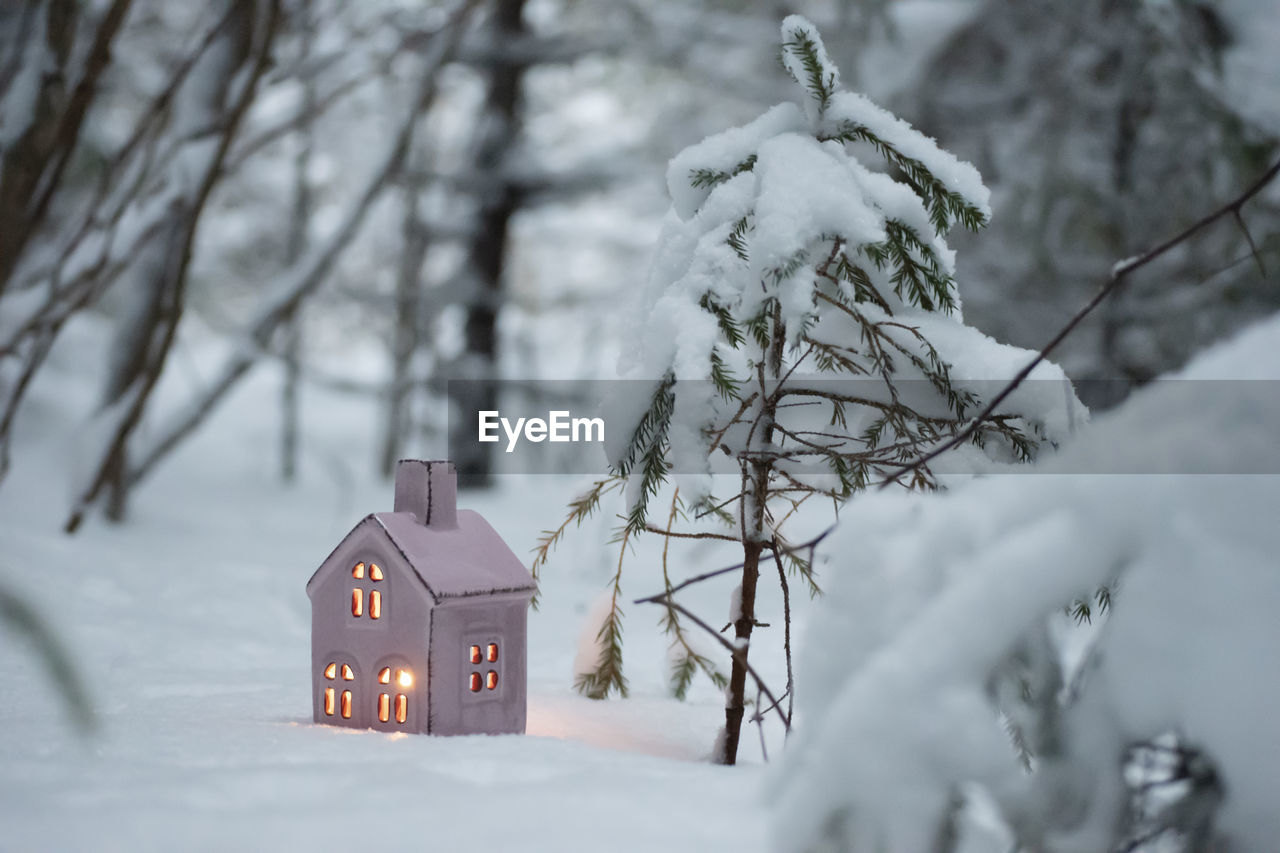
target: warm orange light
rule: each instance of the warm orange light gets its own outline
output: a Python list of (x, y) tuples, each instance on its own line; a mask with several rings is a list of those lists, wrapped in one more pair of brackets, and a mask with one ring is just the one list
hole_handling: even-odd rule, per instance
[(480, 646), (476, 645), (471, 645), (469, 651), (470, 663), (475, 664), (480, 663), (482, 659)]
[(378, 717), (380, 721), (385, 722), (389, 721), (389, 695), (385, 693), (379, 694), (378, 705)]
[(352, 695), (351, 691), (343, 691), (341, 695), (341, 716), (347, 719), (351, 718)]
[(365, 575), (365, 565), (363, 562), (359, 562), (353, 567), (352, 576), (355, 579), (363, 579)]
[(390, 683), (391, 673), (391, 667), (384, 667), (379, 673), (378, 678), (378, 682), (384, 684)]
[(400, 686), (407, 688), (413, 684), (413, 678), (411, 672), (405, 669), (399, 670), (397, 679)]
[(397, 723), (404, 723), (407, 718), (407, 697), (403, 694), (397, 694), (395, 701), (395, 716)]
[(363, 591), (358, 588), (353, 588), (351, 595), (351, 612), (354, 618), (362, 615), (363, 609)]
[(488, 689), (495, 689), (498, 682), (498, 675), (496, 671), (490, 670), (486, 676), (486, 685)]
[(383, 580), (384, 576), (380, 567), (376, 564), (370, 564), (370, 578), (375, 582)]
[(495, 643), (490, 643), (487, 647), (487, 660), (490, 662), (496, 662), (498, 659), (498, 645)]
[(354, 676), (352, 668), (346, 664), (342, 664), (342, 679), (348, 681), (354, 680)]
[(375, 620), (380, 619), (381, 613), (381, 592), (377, 590), (370, 591), (369, 610), (370, 618)]
[(471, 673), (469, 681), (470, 690), (473, 692), (479, 692), (482, 687), (482, 680), (479, 673)]
[(335, 690), (331, 687), (327, 687), (324, 692), (324, 714), (332, 716), (335, 710)]
[(336, 662), (330, 662), (324, 670), (324, 677), (331, 680), (336, 677)]

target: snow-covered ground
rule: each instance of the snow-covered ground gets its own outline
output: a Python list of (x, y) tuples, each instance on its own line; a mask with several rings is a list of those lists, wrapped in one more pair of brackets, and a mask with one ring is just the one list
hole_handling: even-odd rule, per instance
[[(775, 850), (930, 850), (952, 797), (963, 790), (972, 809), (976, 785), (1001, 804), (1007, 825), (1020, 827), (1025, 849), (1064, 851), (1225, 849), (1255, 853), (1277, 849), (1276, 782), (1280, 773), (1280, 677), (1274, 660), (1280, 645), (1277, 508), (1280, 504), (1280, 372), (1280, 314), (1199, 355), (1184, 371), (1136, 392), (1124, 405), (1103, 415), (1033, 474), (982, 478), (941, 495), (894, 495), (854, 501), (841, 528), (824, 543), (826, 595), (814, 617), (798, 674), (797, 709), (808, 716), (773, 782)], [(1126, 799), (1121, 772), (1126, 747), (1171, 732), (1203, 752), (1222, 788), (1200, 796), (1200, 805), (1222, 794), (1214, 815), (1215, 844), (1185, 848), (1167, 836), (1136, 847), (1113, 847)], [(1073, 630), (1065, 609), (1071, 601), (1090, 601), (1103, 586), (1115, 593), (1103, 624)], [(965, 826), (966, 851), (1009, 851), (1012, 839), (987, 827)], [(1015, 759), (997, 706), (1034, 755), (1037, 771), (1027, 775)], [(1193, 806), (1171, 810), (1166, 826), (1189, 832), (1198, 825)], [(1082, 640), (1088, 651), (1076, 675), (1058, 666)], [(818, 648), (840, 649), (840, 655), (813, 654)]]
[[(606, 531), (586, 528), (559, 550), (542, 585), (542, 607), (531, 616), (528, 736), (439, 738), (356, 732), (315, 725), (310, 720), (308, 576), (364, 513), (391, 508), (391, 485), (369, 476), (378, 418), (372, 403), (318, 392), (309, 394), (305, 461), (299, 484), (283, 487), (275, 476), (276, 376), (264, 368), (138, 493), (129, 524), (115, 528), (94, 520), (74, 538), (61, 533), (85, 399), (93, 397), (68, 368), (38, 387), (17, 439), (14, 470), (0, 489), (0, 585), (20, 594), (46, 618), (70, 652), (93, 700), (96, 728), (77, 735), (60, 697), (26, 639), (0, 625), (0, 851), (378, 849), (690, 851), (763, 850), (765, 831), (757, 792), (761, 768), (756, 736), (744, 741), (744, 766), (723, 769), (705, 762), (722, 715), (720, 695), (704, 680), (683, 703), (667, 697), (664, 643), (651, 605), (627, 605), (627, 653), (631, 699), (592, 703), (571, 691), (573, 664), (585, 618), (617, 554), (603, 545)], [(492, 493), (462, 493), (460, 503), (483, 511), (520, 554), (532, 547), (540, 530), (557, 524), (576, 483), (544, 477), (511, 477)], [(727, 607), (726, 589), (691, 590), (690, 603), (717, 618)], [(659, 591), (639, 552), (628, 599)], [(175, 381), (198, 381), (202, 357), (188, 345)], [(66, 367), (93, 350), (74, 338), (62, 348)], [(689, 573), (730, 561), (710, 552)]]

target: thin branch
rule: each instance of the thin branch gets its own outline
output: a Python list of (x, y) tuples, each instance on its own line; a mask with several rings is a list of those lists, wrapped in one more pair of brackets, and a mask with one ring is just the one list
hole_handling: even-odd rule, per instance
[[(738, 563), (731, 566), (700, 574), (687, 579), (679, 584), (662, 593), (644, 598), (633, 600), (634, 604), (647, 603), (662, 603), (659, 599), (690, 586), (743, 568), (743, 563)], [(788, 546), (783, 549), (785, 554), (804, 549), (811, 549), (821, 542), (834, 531), (836, 525), (832, 525), (811, 539), (794, 545)], [(765, 547), (773, 548), (775, 543), (764, 543)]]
[(646, 602), (662, 604), (679, 612), (712, 636), (731, 653), (732, 657), (741, 664), (767, 698), (773, 703), (771, 707), (776, 711), (788, 734), (791, 728), (790, 720), (781, 709), (779, 702), (760, 676), (748, 661), (743, 649), (726, 639), (712, 627), (685, 607), (671, 599), (667, 592), (647, 599), (640, 599), (636, 603)]
[(762, 702), (762, 692), (758, 689), (756, 703), (757, 710), (752, 716), (752, 721), (756, 723), (758, 730), (763, 761), (768, 762), (768, 755), (763, 723), (764, 719), (764, 713), (760, 709)]
[[(229, 91), (237, 75), (247, 71), (247, 78), (235, 101), (225, 107), (222, 118), (211, 130), (217, 130), (217, 145), (206, 166), (193, 196), (187, 203), (185, 219), (168, 225), (174, 230), (164, 251), (166, 269), (162, 274), (169, 281), (162, 296), (156, 336), (148, 347), (146, 372), (132, 380), (136, 393), (131, 389), (129, 403), (85, 488), (76, 500), (64, 527), (66, 533), (75, 533), (89, 507), (113, 476), (112, 465), (123, 455), (129, 439), (143, 416), (146, 406), (163, 370), (165, 360), (172, 346), (182, 314), (182, 291), (185, 287), (192, 246), (199, 220), (235, 133), (255, 94), (257, 84), (270, 59), (270, 50), (279, 15), (279, 0), (271, 0), (256, 54), (250, 54), (226, 70), (225, 91)], [(221, 18), (217, 28), (220, 38), (234, 38), (229, 29), (236, 18), (229, 14)], [(239, 10), (238, 4), (230, 3), (228, 9)]]
[(987, 405), (972, 421), (968, 427), (949, 440), (912, 462), (892, 472), (877, 485), (882, 490), (895, 483), (904, 475), (917, 471), (934, 459), (970, 439), (1008, 396), (1022, 384), (1036, 367), (1047, 358), (1066, 337), (1100, 304), (1119, 287), (1130, 273), (1145, 266), (1190, 238), (1211, 224), (1228, 215), (1239, 216), (1242, 206), (1260, 192), (1280, 173), (1280, 161), (1277, 161), (1252, 185), (1233, 200), (1193, 224), (1175, 236), (1139, 255), (1121, 262), (1114, 267), (1110, 278), (1100, 289), (1039, 352)]
[(83, 73), (70, 97), (55, 132), (56, 159), (51, 170), (42, 176), (43, 189), (28, 214), (24, 229), (24, 236), (31, 234), (46, 215), (53, 195), (75, 148), (84, 117), (95, 96), (98, 79), (110, 60), (111, 46), (131, 4), (131, 0), (115, 0), (103, 16), (86, 59)]
[(1266, 274), (1266, 270), (1259, 250), (1245, 221), (1238, 208), (1233, 211), (1233, 215), (1236, 222), (1244, 236), (1250, 249), (1250, 253), (1256, 262), (1258, 266), (1260, 274), (1265, 278)]
[[(774, 559), (778, 571), (783, 598), (784, 612), (784, 649), (787, 675), (786, 696), (791, 698), (794, 688), (794, 682), (791, 646), (791, 626), (792, 622), (789, 592), (789, 587), (786, 577), (786, 572), (782, 563), (780, 550), (777, 535), (773, 540)], [(789, 720), (792, 716), (792, 700), (788, 697), (788, 707), (786, 715)]]
[[(280, 324), (292, 316), (303, 299), (323, 282), (337, 257), (358, 231), (375, 200), (380, 197), (402, 165), (408, 149), (408, 141), (416, 121), (435, 97), (439, 70), (452, 56), (467, 19), (477, 4), (477, 0), (467, 0), (438, 36), (438, 50), (424, 61), (414, 103), (407, 112), (390, 146), (356, 202), (325, 244), (316, 246), (283, 276), (284, 286), (272, 297), (248, 330), (248, 337), (259, 346), (264, 345)], [(141, 459), (128, 473), (128, 485), (134, 485), (150, 473), (154, 466), (202, 423), (205, 417), (252, 366), (254, 358), (251, 350), (245, 350), (228, 360), (217, 380), (161, 433), (161, 437), (141, 455)]]
[(736, 537), (710, 532), (679, 532), (664, 528), (651, 524), (647, 524), (644, 528), (645, 531), (660, 534), (665, 537), (673, 538), (692, 539), (710, 539), (733, 542), (737, 542), (740, 540)]

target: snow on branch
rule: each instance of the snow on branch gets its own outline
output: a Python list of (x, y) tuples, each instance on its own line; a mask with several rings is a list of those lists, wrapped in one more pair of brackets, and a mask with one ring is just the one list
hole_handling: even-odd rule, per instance
[[(1019, 372), (990, 401), (968, 426), (953, 437), (908, 464), (892, 471), (878, 484), (878, 488), (883, 489), (920, 470), (937, 457), (969, 441), (1000, 406), (1093, 310), (1121, 287), (1127, 276), (1158, 258), (1210, 225), (1227, 216), (1232, 216), (1243, 226), (1241, 210), (1245, 204), (1273, 181), (1280, 172), (1280, 161), (1277, 161), (1256, 181), (1238, 196), (1196, 222), (1178, 234), (1142, 253), (1117, 263), (1113, 268), (1109, 279), (1099, 290)], [(1245, 228), (1245, 236), (1252, 241)]]

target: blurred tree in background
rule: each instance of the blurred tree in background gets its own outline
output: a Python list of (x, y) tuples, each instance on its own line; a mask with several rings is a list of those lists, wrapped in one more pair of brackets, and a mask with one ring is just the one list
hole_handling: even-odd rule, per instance
[[(307, 388), (337, 388), (360, 398), (380, 436), (358, 464), (386, 468), (398, 455), (448, 453), (446, 381), (507, 379), (612, 377), (618, 297), (640, 284), (665, 205), (661, 177), (668, 156), (720, 127), (740, 123), (782, 97), (768, 49), (783, 13), (800, 12), (818, 23), (849, 80), (979, 167), (994, 192), (995, 217), (980, 247), (961, 242), (958, 278), (970, 322), (1001, 339), (1038, 347), (1120, 259), (1195, 218), (1253, 178), (1275, 147), (1277, 125), (1256, 108), (1274, 101), (1275, 71), (1242, 89), (1239, 57), (1256, 48), (1269, 19), (1265, 2), (802, 0), (632, 0), (600, 5), (561, 0), (219, 0), (178, 4), (149, 0), (25, 0), (0, 5), (0, 478), (8, 465), (22, 404), (72, 321), (106, 327), (99, 357), (73, 359), (96, 386), (68, 528), (96, 506), (121, 519), (130, 493), (256, 368), (281, 375), (280, 469), (286, 478), (321, 461), (305, 436)], [(1278, 302), (1275, 197), (1257, 199), (1249, 219), (1261, 271), (1241, 230), (1221, 226), (1127, 289), (1103, 319), (1069, 341), (1062, 360), (1075, 377), (1145, 381)], [(460, 460), (462, 472), (483, 483), (497, 467), (486, 457)]]
[[(925, 64), (917, 86), (902, 95), (903, 110), (942, 143), (977, 165), (993, 190), (995, 211), (985, 250), (979, 250), (965, 294), (969, 318), (997, 336), (1028, 346), (1041, 346), (1076, 305), (1082, 304), (1109, 275), (1112, 265), (1179, 231), (1261, 174), (1275, 157), (1277, 135), (1236, 103), (1223, 78), (1224, 59), (1251, 18), (1247, 3), (986, 0)], [(1280, 309), (1276, 272), (1280, 265), (1280, 207), (1274, 196), (1251, 207), (1248, 236), (1242, 222), (1213, 229), (1142, 275), (1105, 306), (1103, 317), (1069, 340), (1061, 357), (1075, 379), (1121, 380), (1081, 388), (1090, 405), (1112, 405), (1132, 386), (1182, 365), (1192, 354), (1255, 318)], [(1262, 269), (1251, 255), (1251, 238), (1258, 249)]]

